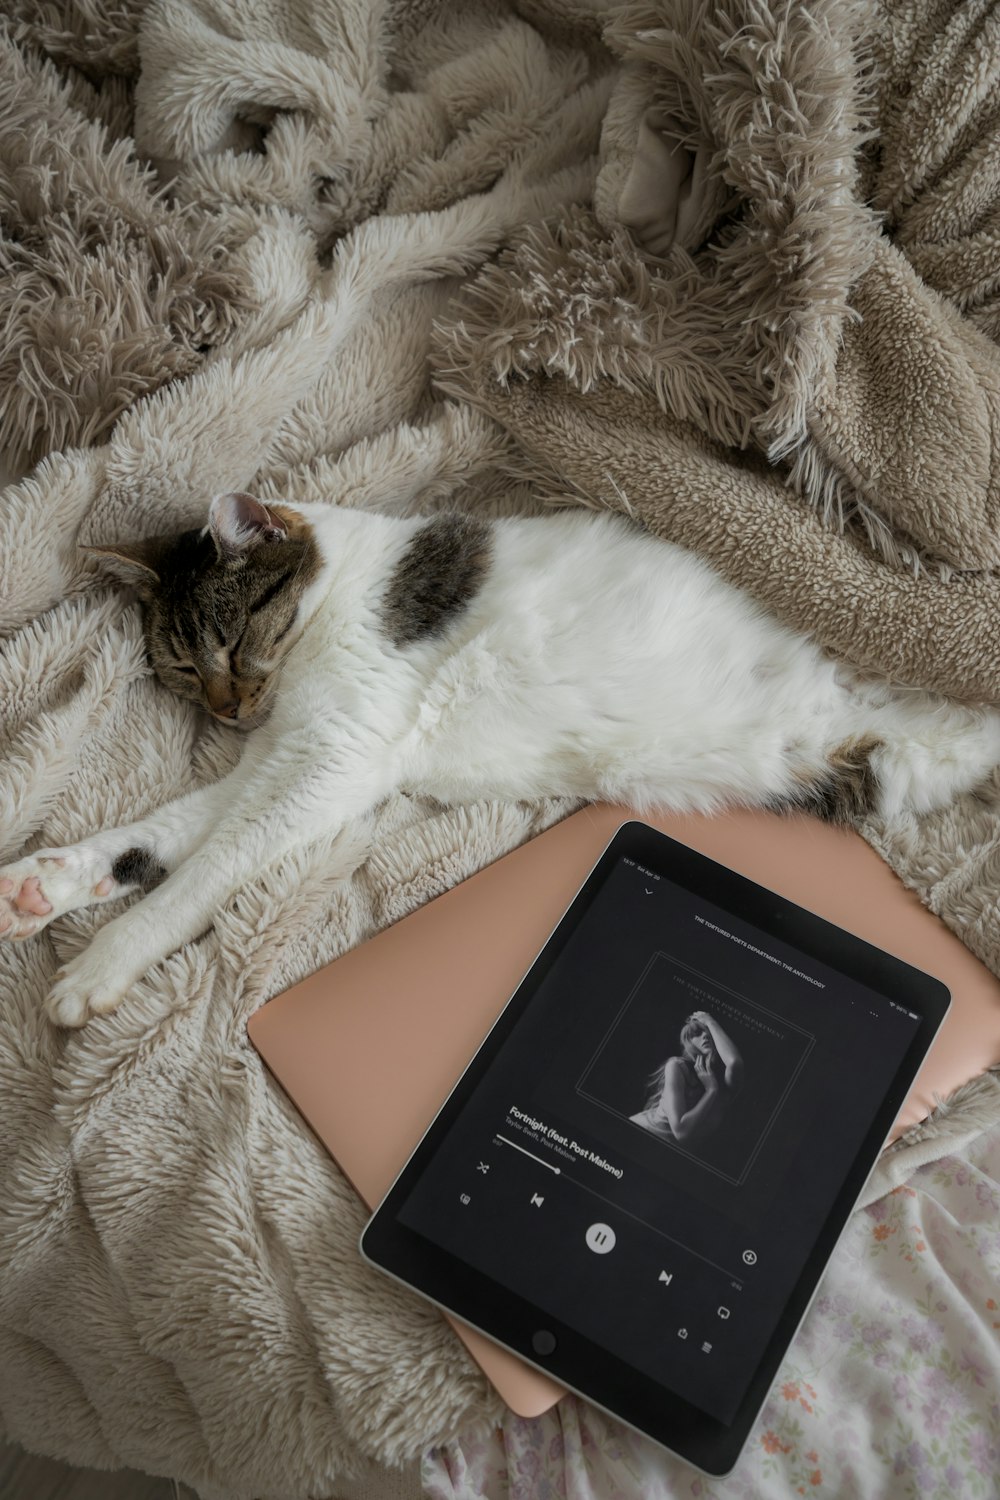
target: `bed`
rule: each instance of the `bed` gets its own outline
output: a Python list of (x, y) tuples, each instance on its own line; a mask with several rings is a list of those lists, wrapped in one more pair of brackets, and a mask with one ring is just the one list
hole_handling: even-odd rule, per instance
[[(151, 678), (136, 605), (79, 548), (199, 526), (219, 490), (429, 513), (442, 505), (529, 515), (553, 503), (607, 506), (690, 548), (855, 667), (982, 701), (1000, 699), (996, 450), (1000, 405), (995, 117), (1000, 55), (989, 5), (646, 0), (607, 10), (601, 0), (244, 0), (10, 0), (0, 21), (0, 745), (0, 858), (75, 840), (227, 772), (239, 746)], [(338, 880), (320, 844), (261, 870), (208, 933), (144, 976), (117, 1013), (66, 1035), (42, 1011), (53, 974), (117, 907), (67, 914), (24, 945), (0, 944), (0, 1426), (12, 1441), (82, 1466), (138, 1468), (184, 1481), (207, 1500), (298, 1500), (333, 1494), (367, 1463), (424, 1463), (427, 1487), (541, 1494), (593, 1478), (597, 1493), (640, 1482), (706, 1495), (573, 1401), (535, 1427), (512, 1422), (436, 1314), (359, 1263), (360, 1205), (248, 1047), (245, 1020), (265, 999), (564, 815), (565, 802), (439, 807), (399, 796), (350, 830), (354, 874)], [(718, 1493), (849, 1493), (852, 1473), (894, 1495), (947, 1484), (952, 1462), (971, 1496), (989, 1491), (997, 1428), (986, 1272), (996, 1277), (996, 1082), (987, 1076), (952, 1100), (890, 1162), (896, 1194), (857, 1218), (751, 1452), (751, 1467)], [(1000, 972), (1000, 780), (939, 814), (860, 831), (994, 972)], [(667, 157), (657, 223), (638, 222), (633, 208)]]

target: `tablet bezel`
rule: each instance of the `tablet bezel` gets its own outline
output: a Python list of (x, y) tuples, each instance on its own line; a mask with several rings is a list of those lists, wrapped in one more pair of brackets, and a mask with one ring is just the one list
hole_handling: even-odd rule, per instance
[[(642, 822), (630, 820), (615, 833), (374, 1214), (360, 1238), (364, 1259), (712, 1477), (721, 1477), (733, 1469), (785, 1355), (811, 1303), (823, 1273), (950, 1004), (949, 990), (939, 981)], [(919, 1026), (827, 1216), (732, 1423), (722, 1424), (565, 1324), (399, 1222), (397, 1215), (433, 1155), (590, 908), (608, 873), (626, 855), (770, 935), (918, 1013)], [(542, 1329), (556, 1336), (552, 1354), (540, 1357), (531, 1340)]]

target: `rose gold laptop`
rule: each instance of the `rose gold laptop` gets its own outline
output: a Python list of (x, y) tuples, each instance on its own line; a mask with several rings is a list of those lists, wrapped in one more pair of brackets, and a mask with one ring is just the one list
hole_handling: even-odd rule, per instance
[[(270, 1069), (367, 1203), (373, 1208), (384, 1195), (618, 826), (636, 815), (628, 808), (595, 804), (580, 811), (268, 1003), (249, 1021), (249, 1037)], [(641, 820), (942, 980), (952, 992), (953, 1005), (895, 1127), (895, 1135), (926, 1116), (938, 1099), (1000, 1060), (1000, 983), (856, 835), (809, 818), (737, 811), (716, 817), (648, 816)], [(522, 1416), (538, 1415), (560, 1398), (562, 1387), (454, 1319), (460, 1337), (509, 1406)]]

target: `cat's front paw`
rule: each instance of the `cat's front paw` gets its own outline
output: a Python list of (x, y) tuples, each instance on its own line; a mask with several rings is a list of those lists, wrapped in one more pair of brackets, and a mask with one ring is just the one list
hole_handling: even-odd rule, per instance
[(96, 939), (89, 949), (57, 972), (46, 1005), (47, 1015), (57, 1026), (80, 1028), (93, 1016), (109, 1014), (114, 1011), (138, 976), (120, 962), (110, 961), (100, 952)]
[(56, 917), (69, 910), (106, 899), (113, 892), (116, 883), (104, 857), (84, 847), (70, 847), (63, 849), (44, 850), (0, 870), (0, 939), (19, 941), (35, 934)]

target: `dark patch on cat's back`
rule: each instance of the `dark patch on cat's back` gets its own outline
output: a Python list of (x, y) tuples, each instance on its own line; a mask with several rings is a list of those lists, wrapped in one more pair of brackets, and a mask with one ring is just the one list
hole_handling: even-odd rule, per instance
[(478, 590), (489, 567), (492, 551), (493, 533), (490, 523), (460, 514), (446, 513), (430, 519), (414, 536), (392, 573), (383, 602), (383, 626), (397, 649), (442, 632), (466, 608)]
[(137, 846), (128, 849), (116, 858), (112, 865), (112, 876), (118, 884), (131, 886), (137, 885), (147, 892), (152, 889), (166, 878), (168, 872), (156, 859), (154, 854), (148, 850)]

